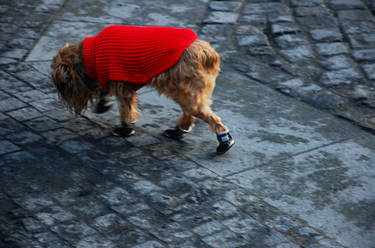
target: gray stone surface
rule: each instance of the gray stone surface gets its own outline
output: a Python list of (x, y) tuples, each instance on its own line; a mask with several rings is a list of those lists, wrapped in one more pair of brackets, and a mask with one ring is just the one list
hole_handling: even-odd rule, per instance
[[(374, 221), (372, 216), (360, 215), (362, 209), (367, 208), (372, 209), (373, 204), (374, 184), (373, 165), (374, 151), (367, 137), (360, 137), (337, 144), (333, 144), (316, 150), (310, 153), (299, 155), (290, 159), (274, 163), (269, 163), (240, 174), (231, 176), (231, 179), (263, 196), (267, 203), (278, 206), (288, 213), (293, 213), (298, 216), (302, 216), (312, 226), (336, 237), (338, 242), (345, 244), (349, 247), (373, 247), (374, 239), (367, 235), (374, 235), (371, 232), (367, 234), (363, 230), (368, 228), (363, 220)], [(349, 229), (346, 223), (354, 223)], [(368, 185), (366, 190), (362, 187)], [(374, 231), (373, 227), (369, 228)]]
[[(373, 1), (355, 0), (227, 1), (117, 0), (113, 1), (95, 0), (22, 0), (0, 2), (0, 247), (12, 248), (35, 247), (191, 247), (327, 248), (372, 248), (375, 244), (375, 176), (374, 171), (375, 159), (375, 93), (374, 70), (375, 22)], [(179, 106), (147, 87), (139, 91), (139, 105), (144, 115), (136, 124), (136, 135), (127, 139), (112, 137), (110, 131), (120, 122), (117, 105), (104, 115), (96, 115), (89, 109), (80, 116), (70, 114), (58, 100), (56, 92), (49, 80), (51, 58), (65, 42), (77, 42), (83, 37), (95, 34), (109, 24), (140, 25), (163, 25), (192, 28), (203, 39), (209, 40), (222, 57), (221, 71), (213, 97), (213, 107), (230, 129), (237, 143), (225, 156), (215, 156), (216, 138), (204, 122), (197, 120), (195, 129), (182, 141), (168, 140), (161, 135), (162, 130), (174, 124), (179, 115)]]
[(314, 41), (319, 42), (337, 42), (342, 40), (342, 35), (338, 29), (315, 29), (310, 31), (311, 36)]
[[(374, 80), (375, 80), (375, 64), (365, 64), (363, 65), (363, 69), (364, 69), (367, 76), (370, 80)], [(375, 81), (374, 81), (373, 86), (375, 86)]]
[(316, 45), (318, 53), (323, 56), (327, 56), (341, 54), (346, 54), (348, 53), (348, 49), (345, 45), (344, 43), (338, 42), (333, 42), (331, 43), (317, 43)]

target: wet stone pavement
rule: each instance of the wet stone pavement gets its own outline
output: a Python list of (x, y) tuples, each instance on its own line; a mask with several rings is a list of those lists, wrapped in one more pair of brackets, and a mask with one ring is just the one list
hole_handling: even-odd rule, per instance
[[(163, 247), (318, 248), (375, 248), (375, 20), (375, 0), (234, 0), (228, 1), (186, 0), (182, 1), (162, 0), (149, 1), (121, 0), (108, 1), (100, 0), (0, 0), (0, 248), (69, 247)], [(113, 137), (109, 132), (120, 122), (117, 107), (102, 115), (94, 115), (90, 108), (80, 116), (74, 116), (60, 103), (48, 76), (52, 57), (66, 41), (77, 42), (83, 37), (95, 34), (109, 24), (138, 25), (161, 25), (193, 28), (202, 39), (209, 40), (222, 57), (222, 69), (213, 98), (213, 108), (231, 129), (237, 143), (229, 153), (220, 157), (213, 155), (217, 142), (205, 123), (198, 120), (191, 134), (179, 142), (162, 138), (161, 131), (172, 125), (179, 114), (178, 105), (146, 88), (141, 90), (139, 104), (144, 116), (137, 124), (135, 136), (128, 139)]]

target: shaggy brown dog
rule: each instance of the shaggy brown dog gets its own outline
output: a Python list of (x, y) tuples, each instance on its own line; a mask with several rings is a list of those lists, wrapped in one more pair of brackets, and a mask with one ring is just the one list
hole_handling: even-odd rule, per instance
[[(149, 86), (155, 88), (159, 94), (164, 94), (179, 104), (182, 110), (182, 114), (178, 120), (176, 126), (165, 131), (164, 135), (170, 138), (179, 139), (189, 132), (194, 125), (195, 118), (199, 118), (208, 123), (212, 131), (216, 133), (219, 143), (216, 154), (223, 154), (233, 146), (234, 142), (226, 126), (222, 123), (221, 118), (214, 114), (210, 107), (212, 94), (215, 86), (215, 81), (219, 71), (220, 55), (205, 41), (197, 39), (189, 45), (175, 65), (145, 82)], [(54, 56), (51, 66), (52, 70), (51, 79), (58, 92), (60, 98), (65, 104), (69, 110), (77, 114), (81, 113), (87, 106), (89, 102), (97, 102), (97, 112), (104, 112), (108, 107), (108, 96), (114, 95), (118, 102), (122, 126), (113, 131), (114, 135), (126, 137), (134, 134), (133, 124), (140, 113), (137, 106), (137, 85), (131, 82), (108, 81), (107, 89), (103, 89), (97, 80), (88, 77), (86, 70), (82, 53), (83, 40), (79, 45), (68, 43)]]

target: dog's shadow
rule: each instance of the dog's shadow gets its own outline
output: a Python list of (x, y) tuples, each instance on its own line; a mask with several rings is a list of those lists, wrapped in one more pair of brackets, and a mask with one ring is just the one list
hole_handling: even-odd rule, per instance
[(161, 140), (161, 145), (160, 149), (166, 149), (176, 155), (181, 155), (187, 158), (197, 158), (205, 160), (213, 160), (220, 156), (215, 153), (216, 143), (212, 141), (202, 141), (194, 139), (195, 134), (191, 134), (192, 137), (186, 137), (180, 140), (171, 139), (163, 135), (163, 133), (159, 133), (157, 138)]

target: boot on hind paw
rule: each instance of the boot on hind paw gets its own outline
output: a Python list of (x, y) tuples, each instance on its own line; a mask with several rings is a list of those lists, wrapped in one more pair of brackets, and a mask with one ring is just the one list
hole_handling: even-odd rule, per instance
[(217, 148), (216, 153), (219, 155), (221, 155), (225, 153), (235, 144), (234, 140), (230, 134), (229, 131), (223, 131), (225, 132), (221, 132), (217, 133), (217, 138), (219, 142), (219, 146)]
[(164, 131), (163, 134), (165, 136), (172, 139), (179, 140), (185, 137), (188, 132), (189, 134), (190, 130), (185, 130), (180, 127), (181, 126), (177, 126), (175, 127), (169, 128)]

